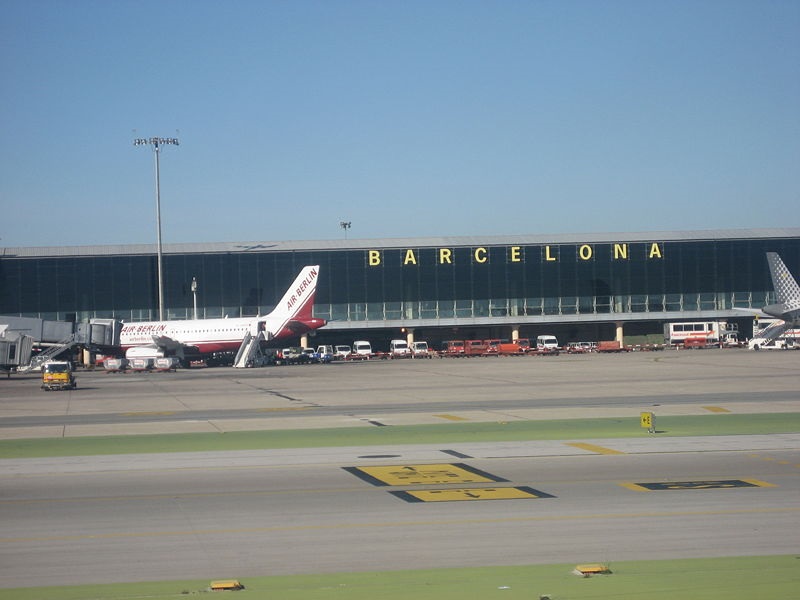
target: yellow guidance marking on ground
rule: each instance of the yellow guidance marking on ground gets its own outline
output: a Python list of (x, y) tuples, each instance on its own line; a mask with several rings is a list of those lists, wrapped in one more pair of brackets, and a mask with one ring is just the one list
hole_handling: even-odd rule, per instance
[(627, 453), (620, 451), (604, 447), (586, 443), (568, 443), (567, 445), (599, 454), (610, 455), (622, 455)]
[(437, 414), (432, 416), (452, 421), (466, 421), (470, 420), (466, 418), (448, 414)]
[(491, 500), (529, 499), (550, 498), (554, 496), (526, 487), (509, 487), (507, 488), (460, 488), (436, 490), (411, 490), (390, 492), (394, 495), (408, 502), (441, 502), (464, 501)]
[(708, 411), (715, 413), (730, 413), (730, 410), (726, 409), (722, 407), (714, 406), (703, 406), (702, 408)]
[(636, 483), (630, 482), (621, 483), (620, 486), (639, 492), (664, 491), (688, 490), (726, 489), (739, 488), (762, 487), (777, 487), (776, 485), (754, 479), (739, 479), (737, 480), (710, 480), (694, 481), (670, 482)]
[(346, 467), (345, 470), (370, 483), (377, 486), (420, 485), (429, 485), (502, 482), (506, 480), (463, 464), (422, 464), (414, 465), (369, 466), (365, 467)]
[(122, 416), (130, 417), (147, 416), (170, 416), (176, 414), (175, 411), (144, 411), (142, 412), (134, 412), (122, 413)]

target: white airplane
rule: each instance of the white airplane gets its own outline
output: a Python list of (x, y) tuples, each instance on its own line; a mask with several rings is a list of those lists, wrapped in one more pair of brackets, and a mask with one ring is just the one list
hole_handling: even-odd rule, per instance
[(255, 338), (260, 332), (267, 341), (296, 336), (325, 326), (326, 320), (312, 317), (312, 312), (319, 270), (319, 265), (304, 267), (272, 312), (262, 316), (250, 317), (127, 323), (123, 325), (120, 336), (120, 344), (127, 358), (152, 358), (168, 356), (191, 357), (218, 352), (237, 351), (248, 333)]
[(780, 320), (758, 333), (759, 340), (763, 340), (762, 344), (767, 343), (778, 338), (788, 330), (800, 327), (800, 287), (778, 254), (773, 252), (769, 252), (766, 254), (772, 280), (777, 303), (765, 306), (760, 310), (763, 315), (773, 317)]

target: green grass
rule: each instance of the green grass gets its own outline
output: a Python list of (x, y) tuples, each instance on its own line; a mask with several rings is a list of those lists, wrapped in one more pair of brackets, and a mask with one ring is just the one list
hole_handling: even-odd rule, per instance
[[(628, 418), (582, 419), (472, 423), (449, 423), (426, 425), (210, 433), (141, 435), (96, 437), (56, 438), (0, 440), (0, 458), (17, 458), (165, 452), (214, 451), (312, 447), (327, 447), (443, 443), (642, 437), (653, 436), (641, 428), (638, 416)], [(687, 436), (790, 433), (800, 431), (800, 413), (778, 414), (712, 414), (708, 415), (656, 417), (657, 436)]]
[[(694, 600), (785, 600), (796, 597), (800, 586), (800, 555), (652, 561), (628, 561), (608, 564), (613, 573), (585, 578), (571, 573), (578, 562), (570, 564), (399, 571), (319, 575), (256, 577), (239, 578), (245, 589), (238, 592), (219, 592), (238, 600), (254, 599), (285, 600), (463, 600), (468, 599), (535, 600), (547, 594), (554, 600), (674, 600), (683, 598)], [(156, 582), (10, 589), (0, 590), (0, 600), (42, 600), (54, 598), (61, 600), (81, 600), (178, 599), (202, 594), (210, 586), (211, 578), (207, 580)]]

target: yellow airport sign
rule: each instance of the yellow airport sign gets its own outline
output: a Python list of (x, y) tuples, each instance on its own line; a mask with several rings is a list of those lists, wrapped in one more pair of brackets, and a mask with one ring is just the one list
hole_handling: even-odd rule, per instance
[(655, 433), (655, 417), (654, 413), (650, 412), (640, 412), (640, 419), (641, 427), (647, 429), (649, 433)]

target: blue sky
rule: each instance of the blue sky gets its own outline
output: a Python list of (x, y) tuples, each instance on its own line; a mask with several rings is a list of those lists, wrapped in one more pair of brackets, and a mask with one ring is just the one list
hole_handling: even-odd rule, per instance
[(132, 145), (135, 137), (178, 137), (181, 145), (160, 152), (163, 243), (342, 239), (341, 220), (352, 222), (348, 238), (612, 232), (800, 226), (800, 1), (782, 1), (449, 1), (194, 1), (4, 0), (1, 28), (0, 247), (155, 243), (155, 186), (153, 151)]

